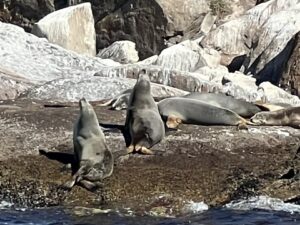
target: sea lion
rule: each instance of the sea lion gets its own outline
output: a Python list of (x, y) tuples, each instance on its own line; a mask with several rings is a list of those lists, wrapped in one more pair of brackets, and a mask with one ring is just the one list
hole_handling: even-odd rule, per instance
[(164, 124), (159, 113), (157, 106), (151, 94), (151, 86), (149, 76), (147, 75), (145, 70), (141, 70), (136, 83), (132, 91), (130, 96), (129, 103), (126, 116), (125, 129), (125, 133), (128, 135), (125, 138), (128, 153), (136, 152), (140, 152), (146, 154), (153, 154), (150, 148), (161, 141), (165, 135), (165, 131)]
[(159, 113), (166, 122), (167, 127), (172, 128), (176, 128), (179, 124), (183, 123), (201, 125), (236, 125), (240, 129), (247, 129), (246, 124), (252, 124), (252, 123), (243, 118), (236, 113), (228, 109), (223, 108), (212, 105), (198, 100), (179, 97), (171, 97), (173, 98), (168, 98), (161, 101), (158, 104)]
[(120, 94), (113, 98), (102, 104), (99, 105), (102, 106), (108, 106), (112, 107), (110, 109), (116, 110), (120, 110), (127, 109), (131, 92), (132, 92), (132, 89), (128, 89), (124, 91), (120, 93)]
[(300, 129), (300, 107), (288, 107), (290, 108), (281, 109), (276, 111), (268, 112), (260, 112), (256, 114), (252, 117), (251, 116), (250, 121), (257, 125), (272, 125), (277, 126), (275, 125), (282, 126), (289, 126)]
[(71, 180), (67, 182), (64, 186), (68, 188), (72, 188), (77, 182), (89, 190), (91, 190), (100, 186), (103, 179), (111, 175), (113, 171), (113, 156), (106, 144), (105, 137), (101, 129), (95, 112), (93, 108), (86, 99), (82, 98), (79, 102), (80, 110), (80, 114), (74, 126), (73, 135), (74, 154), (75, 162), (78, 168), (77, 172), (73, 175)]
[(234, 97), (225, 95), (226, 94), (218, 93), (207, 93), (193, 92), (189, 94), (188, 94), (182, 97), (185, 98), (199, 100), (212, 105), (219, 107), (225, 108), (230, 110), (245, 118), (249, 118), (259, 112), (262, 111), (259, 107), (254, 104), (241, 99), (235, 99)]

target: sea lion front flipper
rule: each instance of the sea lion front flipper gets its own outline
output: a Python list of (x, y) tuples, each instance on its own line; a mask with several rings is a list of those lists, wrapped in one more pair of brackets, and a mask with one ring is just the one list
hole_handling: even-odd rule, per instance
[(248, 127), (246, 122), (244, 121), (242, 121), (238, 123), (237, 128), (239, 130), (248, 130)]
[(169, 115), (166, 122), (166, 126), (169, 128), (173, 128), (174, 129), (178, 127), (180, 123), (181, 125), (182, 121), (180, 118), (173, 115)]

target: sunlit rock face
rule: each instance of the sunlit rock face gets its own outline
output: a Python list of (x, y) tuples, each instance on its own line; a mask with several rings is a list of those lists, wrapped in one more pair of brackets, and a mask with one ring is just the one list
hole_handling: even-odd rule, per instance
[(78, 5), (65, 8), (51, 13), (46, 16), (39, 21), (33, 26), (32, 33), (38, 36), (47, 38), (49, 42), (59, 45), (64, 48), (82, 54), (89, 56), (96, 56), (96, 35), (94, 25), (94, 20), (90, 3), (84, 3)]

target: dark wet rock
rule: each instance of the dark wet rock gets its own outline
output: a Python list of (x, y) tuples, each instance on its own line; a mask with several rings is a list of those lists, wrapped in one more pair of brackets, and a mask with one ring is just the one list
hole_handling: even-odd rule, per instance
[[(299, 158), (295, 157), (298, 151), (300, 136), (299, 130), (287, 127), (250, 127), (248, 131), (239, 131), (234, 127), (212, 126), (191, 126), (184, 125), (177, 131), (170, 131), (163, 142), (152, 149), (160, 154), (152, 156), (131, 155), (127, 158), (117, 159), (113, 175), (104, 181), (104, 188), (95, 193), (89, 192), (80, 187), (76, 186), (69, 192), (62, 191), (59, 186), (70, 177), (71, 171), (62, 170), (63, 165), (55, 160), (51, 160), (38, 154), (38, 149), (43, 148), (64, 153), (72, 153), (72, 126), (78, 112), (78, 105), (58, 108), (44, 107), (47, 102), (37, 102), (33, 104), (29, 100), (21, 99), (14, 102), (1, 103), (15, 107), (0, 107), (1, 136), (0, 157), (0, 195), (1, 199), (13, 202), (18, 206), (34, 207), (58, 205), (72, 206), (98, 206), (103, 204), (112, 208), (127, 207), (140, 212), (149, 210), (158, 213), (162, 213), (171, 206), (173, 214), (177, 214), (188, 201), (201, 202), (214, 206), (230, 202), (231, 200), (267, 192), (270, 197), (278, 197), (286, 199), (299, 195), (299, 181), (291, 178), (289, 185), (282, 186), (279, 190), (276, 185), (281, 174), (292, 165), (299, 165)], [(113, 124), (124, 124), (125, 112), (119, 111), (111, 111), (93, 104), (100, 123)], [(109, 149), (115, 152), (126, 149), (123, 136), (118, 132), (105, 132)], [(164, 200), (159, 201), (159, 196), (166, 196)]]
[(37, 21), (43, 17), (57, 9), (55, 3), (62, 2), (64, 1), (62, 0), (16, 0), (18, 1), (10, 0), (5, 0), (0, 2), (0, 21), (12, 23), (20, 26), (24, 28), (28, 32), (30, 32), (32, 27), (33, 23)]
[(284, 73), (280, 82), (280, 86), (285, 89), (286, 89), (291, 92), (291, 93), (299, 96), (300, 94), (300, 32), (298, 32), (295, 36), (292, 41), (292, 43), (294, 43), (293, 51), (287, 65), (286, 70)]

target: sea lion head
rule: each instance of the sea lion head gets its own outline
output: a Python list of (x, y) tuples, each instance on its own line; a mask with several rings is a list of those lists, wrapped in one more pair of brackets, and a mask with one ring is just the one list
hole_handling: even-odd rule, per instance
[(150, 81), (150, 79), (145, 69), (142, 69), (139, 74), (138, 76), (136, 88), (140, 90), (138, 91), (145, 92), (149, 92), (151, 87), (150, 84), (151, 86)]
[(93, 113), (94, 111), (93, 107), (92, 107), (88, 101), (84, 98), (83, 98), (79, 100), (79, 103), (80, 111), (85, 114), (89, 113)]
[(257, 113), (253, 116), (250, 119), (250, 121), (257, 125), (260, 125), (267, 124), (268, 119), (267, 118), (268, 113), (266, 112), (261, 112)]

